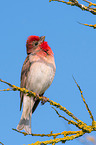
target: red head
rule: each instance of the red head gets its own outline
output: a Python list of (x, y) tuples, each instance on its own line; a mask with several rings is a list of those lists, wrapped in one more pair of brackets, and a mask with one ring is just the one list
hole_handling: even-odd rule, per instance
[(35, 50), (35, 49), (39, 47), (40, 49), (41, 47), (41, 50), (45, 53), (49, 55), (53, 55), (53, 53), (51, 49), (46, 41), (43, 40), (45, 40), (45, 36), (40, 36), (42, 37), (36, 36), (30, 35), (32, 36), (29, 36), (26, 43), (27, 53), (28, 54), (29, 54)]

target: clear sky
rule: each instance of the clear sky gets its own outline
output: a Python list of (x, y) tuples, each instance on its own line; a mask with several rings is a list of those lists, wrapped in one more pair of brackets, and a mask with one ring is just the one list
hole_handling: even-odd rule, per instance
[[(26, 40), (29, 35), (36, 35), (41, 36), (45, 35), (49, 45), (52, 49), (54, 53), (56, 65), (56, 74), (53, 82), (50, 88), (46, 91), (45, 96), (59, 103), (70, 111), (76, 116), (83, 121), (89, 125), (91, 124), (91, 120), (87, 111), (86, 110), (81, 98), (77, 87), (73, 80), (72, 75), (73, 75), (79, 84), (83, 92), (85, 98), (90, 108), (93, 113), (94, 117), (96, 116), (96, 30), (79, 24), (77, 22), (92, 24), (96, 24), (96, 16), (88, 12), (83, 11), (76, 7), (69, 6), (65, 4), (56, 2), (51, 2), (50, 4), (48, 0), (9, 0), (4, 1), (0, 1), (0, 78), (15, 85), (20, 86), (20, 79), (21, 69), (24, 61), (26, 57)], [(7, 145), (17, 145), (30, 144), (39, 140), (45, 140), (49, 138), (43, 138), (37, 137), (25, 136), (12, 130), (12, 128), (16, 128), (19, 122), (21, 116), (20, 107), (20, 97), (19, 92), (0, 92), (0, 141)], [(67, 125), (67, 122), (57, 116), (55, 112), (47, 102), (44, 106), (40, 104), (34, 113), (32, 117), (32, 133), (50, 133), (50, 131), (57, 132), (61, 132), (65, 130), (78, 130), (71, 125)], [(66, 142), (66, 145), (75, 144), (73, 145), (82, 144), (76, 140)], [(0, 89), (8, 88), (8, 86), (0, 82)], [(59, 110), (59, 113), (69, 118), (66, 114)], [(93, 133), (89, 135), (96, 135)]]

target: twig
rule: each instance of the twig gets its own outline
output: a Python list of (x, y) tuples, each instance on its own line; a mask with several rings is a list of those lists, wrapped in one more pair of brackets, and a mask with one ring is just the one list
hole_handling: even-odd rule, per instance
[[(52, 137), (52, 136), (56, 138), (57, 136), (62, 135), (66, 136), (76, 134), (77, 134), (81, 131), (64, 131), (60, 133), (53, 133), (52, 131), (48, 134), (35, 134), (33, 133), (29, 135), (34, 136), (46, 137), (44, 136), (48, 137)], [(24, 135), (25, 136), (30, 134), (25, 133), (27, 132), (18, 131), (17, 129), (13, 129), (12, 127), (12, 131), (13, 130), (20, 133)]]
[[(90, 8), (88, 5), (88, 7), (82, 4), (78, 4), (80, 3), (76, 0), (70, 0), (67, 2), (63, 0), (49, 0), (49, 2), (54, 1), (65, 3), (68, 5), (75, 6), (76, 6), (83, 10), (88, 11), (95, 15), (96, 15), (96, 8)], [(92, 3), (93, 7), (94, 6), (96, 5)]]
[(86, 102), (84, 96), (83, 98), (83, 93), (80, 87), (73, 76), (72, 76), (79, 90), (81, 94), (81, 96), (85, 105), (87, 110), (89, 114), (91, 119), (92, 119), (93, 122), (94, 120), (94, 118), (91, 111), (90, 110)]
[(0, 143), (1, 145), (5, 145), (1, 142)]
[(95, 29), (96, 29), (96, 24), (92, 25), (93, 24), (85, 24), (78, 22), (79, 24), (87, 26), (92, 27)]

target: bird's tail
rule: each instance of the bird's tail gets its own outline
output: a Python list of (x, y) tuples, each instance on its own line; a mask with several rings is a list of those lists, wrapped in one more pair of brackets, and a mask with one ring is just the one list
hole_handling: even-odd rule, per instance
[(31, 134), (31, 116), (27, 115), (30, 117), (25, 118), (23, 114), (23, 112), (19, 123), (17, 127), (18, 132), (19, 131), (24, 129), (26, 132), (26, 133)]
[(34, 103), (33, 98), (34, 97), (24, 96), (23, 101), (23, 110), (21, 118), (19, 123), (17, 127), (18, 132), (19, 131), (24, 129), (26, 132), (26, 133), (31, 134), (31, 123), (32, 109)]

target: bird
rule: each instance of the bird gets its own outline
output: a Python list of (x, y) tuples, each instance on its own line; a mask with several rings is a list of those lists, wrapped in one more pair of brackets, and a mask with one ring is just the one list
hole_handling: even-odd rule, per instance
[[(56, 69), (54, 57), (54, 54), (51, 48), (45, 40), (45, 36), (41, 36), (41, 37), (33, 35), (29, 36), (26, 42), (26, 46), (27, 56), (24, 62), (21, 73), (21, 82), (20, 86), (21, 88), (25, 88), (29, 90), (34, 92), (40, 96), (43, 96), (44, 92), (48, 89), (52, 82), (54, 78)], [(40, 101), (38, 98), (35, 98), (35, 100), (32, 96), (30, 97), (26, 94), (22, 92), (20, 92), (20, 112), (23, 103), (23, 110), (20, 121), (17, 127), (17, 130), (20, 131), (24, 129), (27, 134), (31, 134), (31, 118), (33, 113), (37, 107)]]

